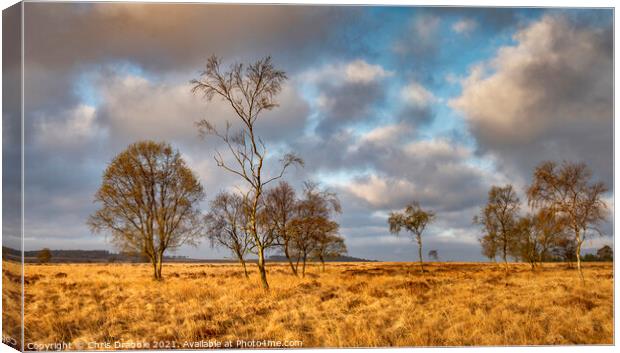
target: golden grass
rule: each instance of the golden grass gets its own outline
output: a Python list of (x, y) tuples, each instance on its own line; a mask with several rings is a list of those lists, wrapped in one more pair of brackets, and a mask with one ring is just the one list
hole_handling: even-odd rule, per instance
[(2, 323), (3, 321), (2, 330), (3, 342), (6, 344), (16, 348), (21, 344), (21, 295), (22, 291), (21, 282), (21, 263), (10, 261), (3, 261), (2, 274)]
[(255, 268), (249, 281), (243, 278), (241, 266), (205, 264), (164, 264), (164, 282), (151, 281), (151, 270), (148, 265), (114, 264), (26, 265), (25, 340), (27, 344), (73, 343), (68, 349), (106, 348), (104, 342), (162, 342), (188, 349), (184, 342), (205, 341), (231, 341), (235, 347), (238, 340), (303, 340), (303, 347), (344, 347), (592, 344), (613, 344), (613, 277), (611, 264), (587, 264), (585, 270), (586, 284), (580, 284), (576, 271), (567, 269), (564, 264), (546, 264), (542, 270), (531, 272), (527, 265), (514, 264), (509, 276), (505, 279), (502, 268), (491, 264), (429, 264), (426, 273), (419, 273), (417, 265), (406, 263), (328, 264), (325, 274), (312, 264), (305, 279), (293, 277), (284, 265), (269, 265), (269, 278), (272, 289), (266, 293), (259, 287), (259, 279)]

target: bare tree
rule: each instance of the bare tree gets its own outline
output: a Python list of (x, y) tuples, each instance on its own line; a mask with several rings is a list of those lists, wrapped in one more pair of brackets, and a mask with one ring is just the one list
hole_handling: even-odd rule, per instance
[(474, 216), (474, 223), (481, 225), (486, 234), (483, 238), (485, 241), (494, 242), (494, 245), (486, 245), (488, 250), (498, 250), (504, 262), (506, 273), (508, 270), (508, 264), (507, 259), (517, 235), (517, 228), (518, 214), (520, 206), (520, 202), (511, 184), (503, 187), (494, 186), (489, 190), (487, 204), (482, 208), (480, 216)]
[(330, 221), (324, 223), (324, 227), (321, 231), (316, 233), (316, 245), (312, 255), (320, 260), (323, 273), (325, 270), (325, 260), (331, 258), (335, 258), (347, 253), (347, 248), (344, 239), (337, 234), (339, 226), (336, 222)]
[(249, 277), (245, 260), (245, 256), (250, 250), (252, 243), (252, 239), (247, 232), (248, 226), (248, 205), (240, 195), (227, 192), (220, 192), (211, 203), (210, 211), (205, 218), (207, 226), (207, 233), (212, 245), (217, 245), (229, 249), (242, 265), (246, 279)]
[(546, 208), (558, 215), (566, 222), (566, 226), (573, 232), (576, 246), (575, 255), (577, 262), (577, 268), (583, 283), (584, 279), (581, 264), (581, 248), (589, 229), (601, 235), (602, 233), (598, 227), (600, 223), (606, 219), (607, 206), (602, 198), (607, 189), (602, 182), (591, 183), (592, 173), (584, 163), (576, 163), (564, 162), (560, 165), (549, 161), (540, 164), (534, 171), (533, 181), (527, 191), (528, 201), (531, 206)]
[(102, 184), (95, 196), (95, 202), (101, 206), (88, 220), (88, 224), (93, 232), (107, 231), (111, 233), (113, 243), (123, 251), (147, 256), (153, 267), (155, 280), (162, 280), (161, 270), (165, 251), (175, 249), (184, 244), (195, 244), (198, 238), (203, 235), (202, 230), (200, 213), (197, 207), (200, 201), (204, 199), (205, 194), (195, 174), (189, 169), (179, 153), (168, 144), (149, 141), (141, 141), (133, 144), (114, 158), (104, 172)]
[[(316, 246), (316, 238), (314, 233), (321, 228), (321, 224), (324, 223), (325, 219), (319, 216), (305, 216), (301, 217), (297, 217), (291, 221), (290, 233), (292, 237), (291, 248), (296, 260), (295, 266), (295, 272), (297, 273), (301, 272), (302, 277), (305, 277), (307, 261)], [(302, 264), (301, 270), (299, 270), (300, 260)]]
[(414, 201), (413, 203), (407, 206), (403, 212), (391, 212), (388, 221), (390, 232), (398, 235), (403, 228), (414, 235), (418, 246), (418, 251), (420, 267), (422, 272), (424, 271), (422, 253), (422, 234), (428, 224), (432, 222), (435, 218), (435, 213), (429, 210), (424, 210), (420, 207), (419, 203)]
[(221, 69), (221, 59), (213, 56), (208, 59), (205, 69), (198, 79), (192, 80), (193, 92), (203, 93), (205, 98), (210, 101), (217, 96), (229, 105), (233, 111), (235, 120), (241, 124), (240, 131), (231, 134), (232, 123), (228, 122), (224, 131), (220, 131), (209, 120), (203, 120), (197, 123), (201, 136), (214, 135), (223, 141), (234, 161), (230, 163), (226, 162), (220, 152), (216, 151), (214, 158), (218, 166), (239, 177), (245, 182), (248, 189), (244, 197), (249, 200), (249, 231), (252, 236), (258, 258), (258, 267), (263, 288), (269, 289), (265, 267), (265, 251), (271, 244), (264, 242), (265, 237), (260, 235), (258, 220), (264, 188), (269, 183), (282, 177), (290, 165), (303, 165), (303, 160), (291, 153), (285, 154), (280, 161), (279, 171), (273, 175), (265, 176), (264, 169), (268, 154), (264, 142), (256, 133), (257, 119), (262, 113), (278, 106), (275, 97), (281, 90), (282, 84), (287, 78), (285, 73), (274, 68), (270, 56), (247, 66), (240, 64), (233, 64), (227, 72)]
[(316, 252), (318, 247), (322, 246), (321, 242), (325, 242), (325, 237), (336, 234), (339, 225), (331, 220), (333, 214), (342, 212), (340, 202), (336, 194), (327, 190), (320, 189), (317, 184), (310, 182), (306, 182), (304, 186), (304, 198), (298, 201), (295, 210), (295, 216), (291, 223), (292, 250), (296, 257), (296, 262), (297, 272), (299, 272), (299, 262), (302, 261), (302, 276), (305, 276), (306, 263), (309, 257)]
[(278, 244), (281, 248), (287, 260), (294, 275), (298, 275), (296, 267), (293, 262), (292, 245), (293, 237), (291, 233), (291, 222), (295, 216), (295, 210), (297, 206), (297, 201), (294, 189), (285, 181), (280, 181), (277, 186), (270, 189), (265, 193), (264, 202), (264, 209), (267, 217), (267, 221), (271, 223), (274, 229)]

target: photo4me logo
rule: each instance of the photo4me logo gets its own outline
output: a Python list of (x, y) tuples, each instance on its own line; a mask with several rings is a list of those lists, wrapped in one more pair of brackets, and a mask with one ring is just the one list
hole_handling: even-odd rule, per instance
[(283, 340), (285, 341), (277, 340), (236, 340), (236, 347), (241, 348), (287, 348), (296, 347), (298, 348), (303, 347), (303, 341), (299, 340)]

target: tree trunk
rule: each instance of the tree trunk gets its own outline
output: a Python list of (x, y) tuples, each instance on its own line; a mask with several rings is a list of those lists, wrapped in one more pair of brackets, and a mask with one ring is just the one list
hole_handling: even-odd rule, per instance
[(153, 279), (157, 281), (160, 279), (158, 274), (157, 267), (157, 261), (155, 256), (151, 258), (151, 262), (153, 267)]
[(295, 276), (298, 276), (297, 268), (294, 265), (290, 256), (288, 249), (288, 245), (286, 244), (285, 243), (284, 249), (284, 253), (286, 257), (291, 268), (292, 272)]
[(243, 268), (246, 280), (248, 277), (249, 279), (249, 275), (248, 275), (246, 263), (243, 257), (243, 255), (240, 249), (236, 248), (234, 248), (233, 251), (234, 253), (237, 257)]
[(162, 274), (163, 254), (162, 252), (158, 257), (157, 268), (157, 275), (159, 280), (161, 280), (163, 279)]
[(580, 255), (582, 243), (583, 241), (578, 230), (576, 230), (576, 255), (577, 267), (582, 284), (586, 282), (585, 281), (581, 266), (581, 262)]
[(158, 281), (162, 280), (161, 270), (162, 266), (162, 257), (164, 256), (157, 253), (156, 253), (150, 258), (153, 268), (153, 280)]
[(320, 262), (321, 260), (322, 272), (325, 272), (325, 262), (323, 256), (319, 256)]
[(505, 240), (503, 246), (503, 251), (502, 256), (504, 263), (505, 271), (506, 275), (508, 274), (508, 270), (507, 253), (507, 245)]
[(302, 273), (302, 277), (306, 278), (305, 277), (305, 275), (306, 265), (307, 255), (305, 254), (304, 253), (303, 258)]
[(418, 250), (420, 269), (421, 267), (421, 272), (424, 272), (423, 262), (422, 253), (422, 243), (421, 236), (419, 235), (417, 235)]
[(242, 265), (244, 272), (245, 278), (248, 279), (249, 277), (245, 260), (242, 258), (240, 258), (240, 261)]
[(157, 268), (157, 274), (158, 278), (160, 281), (163, 280), (162, 273), (162, 264), (161, 259), (158, 263)]
[(267, 279), (265, 265), (264, 250), (263, 248), (259, 246), (258, 251), (258, 265), (261, 281), (262, 287), (265, 289), (269, 289), (269, 285)]

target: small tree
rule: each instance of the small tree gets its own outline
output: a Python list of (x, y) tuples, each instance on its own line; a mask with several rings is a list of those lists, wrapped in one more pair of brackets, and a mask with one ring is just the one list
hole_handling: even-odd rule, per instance
[(557, 246), (553, 252), (555, 256), (565, 262), (569, 268), (573, 268), (573, 264), (576, 260), (576, 244), (574, 236), (564, 236), (558, 240)]
[(329, 258), (336, 258), (347, 253), (347, 248), (343, 238), (337, 234), (339, 226), (336, 222), (331, 221), (325, 223), (325, 228), (316, 234), (316, 245), (313, 252), (313, 256), (319, 259), (323, 273), (325, 270), (325, 260)]
[(557, 247), (561, 239), (567, 235), (566, 231), (565, 222), (551, 210), (543, 208), (538, 211), (533, 217), (534, 230), (540, 247), (538, 255), (538, 262), (541, 263), (548, 260), (555, 247)]
[(296, 257), (296, 262), (297, 272), (299, 272), (298, 266), (300, 261), (302, 261), (302, 276), (305, 276), (306, 263), (309, 257), (315, 254), (319, 247), (327, 245), (329, 241), (325, 238), (336, 234), (339, 227), (337, 223), (331, 220), (332, 214), (341, 212), (341, 207), (340, 202), (336, 194), (327, 190), (321, 190), (316, 183), (306, 182), (304, 186), (304, 198), (298, 201), (295, 210), (295, 216), (291, 223), (290, 229), (292, 240), (292, 250)]
[(602, 182), (591, 183), (592, 173), (584, 163), (572, 163), (564, 161), (560, 166), (553, 162), (543, 162), (535, 169), (532, 183), (527, 192), (529, 205), (543, 207), (560, 216), (573, 234), (576, 246), (575, 255), (577, 262), (577, 268), (583, 283), (584, 279), (581, 264), (581, 247), (589, 230), (603, 235), (598, 227), (600, 223), (606, 219), (606, 212), (607, 206), (601, 197), (608, 190)]
[[(491, 260), (495, 263), (496, 262), (498, 242), (496, 238), (496, 232), (488, 232), (478, 239), (481, 244), (482, 250), (482, 254), (490, 260)], [(477, 219), (478, 218), (474, 217), (474, 223), (477, 223)]]
[(267, 222), (271, 223), (277, 238), (277, 242), (286, 258), (293, 274), (298, 275), (296, 266), (293, 263), (292, 245), (293, 239), (293, 235), (291, 232), (291, 223), (295, 216), (295, 210), (297, 206), (297, 201), (294, 189), (285, 181), (280, 181), (277, 186), (270, 189), (266, 193), (264, 199), (264, 208)]
[(515, 232), (514, 242), (510, 248), (510, 252), (514, 258), (520, 259), (530, 264), (532, 270), (534, 270), (539, 258), (540, 244), (539, 239), (537, 236), (535, 221), (533, 217), (528, 215), (519, 219), (516, 225)]
[(203, 236), (200, 213), (196, 206), (204, 199), (204, 191), (194, 173), (189, 169), (178, 151), (173, 150), (169, 144), (149, 141), (141, 141), (133, 144), (115, 157), (104, 172), (102, 184), (95, 195), (95, 202), (101, 207), (87, 220), (91, 230), (96, 233), (106, 231), (110, 233), (114, 244), (125, 252), (147, 257), (152, 264), (155, 280), (162, 280), (161, 272), (165, 251), (176, 249), (185, 244), (195, 244), (198, 238)]
[[(291, 221), (290, 228), (290, 233), (292, 237), (291, 248), (296, 260), (295, 265), (295, 273), (301, 272), (302, 277), (305, 277), (306, 264), (309, 257), (316, 245), (315, 238), (313, 234), (320, 226), (320, 222), (322, 222), (324, 218), (312, 216), (306, 216), (304, 217), (297, 217)], [(300, 260), (302, 264), (301, 271), (299, 269)]]
[(422, 253), (422, 234), (428, 224), (434, 221), (435, 215), (432, 211), (422, 209), (417, 201), (407, 206), (403, 212), (391, 212), (388, 220), (389, 228), (391, 233), (398, 235), (403, 228), (407, 231), (413, 234), (418, 245), (418, 251), (420, 267), (422, 272), (424, 271)]
[(40, 263), (48, 263), (51, 261), (52, 255), (52, 254), (49, 248), (44, 248), (38, 252), (37, 257)]
[(429, 260), (430, 259), (436, 261), (440, 260), (439, 259), (438, 251), (436, 250), (430, 250), (428, 253)]
[(221, 191), (211, 203), (210, 211), (205, 218), (207, 226), (207, 233), (213, 247), (215, 245), (221, 246), (231, 251), (233, 255), (237, 258), (242, 265), (246, 279), (249, 278), (247, 270), (246, 262), (244, 257), (252, 246), (252, 239), (247, 232), (248, 228), (248, 205), (242, 197), (236, 194)]
[(513, 256), (529, 263), (533, 270), (537, 265), (541, 265), (544, 261), (548, 260), (555, 247), (559, 246), (561, 238), (565, 236), (565, 228), (562, 221), (547, 209), (541, 209), (535, 214), (531, 215), (527, 215), (521, 218), (517, 224), (516, 236), (512, 252)]
[(280, 161), (279, 171), (270, 176), (266, 176), (263, 169), (267, 160), (267, 149), (264, 142), (257, 134), (257, 119), (261, 114), (278, 106), (275, 97), (281, 90), (282, 84), (287, 78), (285, 73), (274, 68), (270, 57), (258, 61), (251, 65), (233, 64), (227, 72), (221, 70), (221, 60), (214, 55), (208, 59), (205, 69), (198, 79), (192, 80), (193, 92), (202, 92), (208, 101), (217, 96), (229, 105), (241, 127), (237, 133), (231, 133), (232, 124), (228, 121), (224, 131), (218, 130), (214, 124), (207, 120), (203, 120), (197, 123), (201, 136), (210, 135), (218, 137), (225, 145), (235, 161), (227, 163), (217, 150), (214, 158), (218, 166), (239, 177), (246, 183), (247, 191), (244, 196), (249, 202), (249, 217), (248, 228), (254, 244), (254, 250), (258, 257), (258, 267), (263, 288), (269, 289), (265, 266), (265, 251), (274, 244), (274, 239), (267, 233), (261, 233), (259, 217), (264, 217), (261, 213), (263, 191), (267, 184), (282, 177), (290, 165), (303, 165), (303, 160), (291, 153), (285, 154)]
[(597, 250), (597, 257), (598, 257), (600, 261), (613, 261), (613, 250), (610, 246), (606, 245)]
[(508, 264), (507, 260), (508, 256), (511, 252), (511, 248), (514, 244), (517, 231), (517, 218), (519, 210), (519, 200), (511, 184), (503, 187), (494, 186), (489, 190), (487, 203), (479, 216), (474, 217), (474, 223), (481, 225), (486, 234), (483, 239), (494, 244), (486, 244), (488, 251), (497, 249), (502, 257), (505, 265), (505, 271), (508, 272)]

